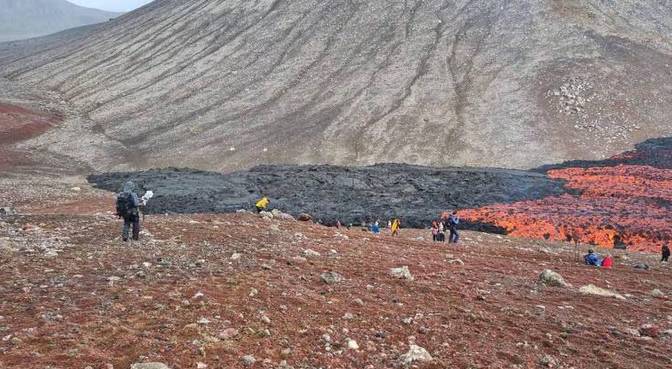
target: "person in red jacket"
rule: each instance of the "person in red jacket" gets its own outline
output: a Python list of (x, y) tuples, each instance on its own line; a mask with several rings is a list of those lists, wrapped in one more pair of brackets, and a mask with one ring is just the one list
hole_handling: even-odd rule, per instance
[(601, 267), (603, 268), (610, 269), (612, 268), (613, 264), (613, 258), (610, 254), (606, 254), (608, 255), (603, 259)]

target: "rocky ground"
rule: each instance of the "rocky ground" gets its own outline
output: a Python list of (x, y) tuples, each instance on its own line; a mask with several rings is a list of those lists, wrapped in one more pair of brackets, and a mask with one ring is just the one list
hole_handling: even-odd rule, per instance
[[(141, 241), (124, 245), (119, 238), (120, 222), (111, 214), (113, 195), (87, 186), (83, 177), (29, 177), (21, 175), (0, 178), (0, 203), (12, 205), (19, 214), (0, 218), (0, 368), (130, 368), (133, 363), (160, 362), (171, 368), (385, 368), (409, 366), (426, 368), (666, 368), (672, 365), (668, 352), (672, 339), (672, 304), (668, 279), (670, 266), (658, 264), (655, 256), (614, 251), (616, 264), (612, 271), (583, 266), (578, 259), (579, 250), (561, 243), (512, 239), (504, 236), (465, 232), (459, 246), (431, 243), (427, 231), (403, 229), (400, 237), (376, 236), (358, 229), (337, 229), (296, 221), (264, 218), (251, 214), (209, 215), (147, 215)], [(539, 274), (547, 268), (560, 273), (569, 286), (550, 277), (546, 285), (539, 282)], [(605, 297), (588, 293), (601, 293), (587, 284), (606, 289), (619, 296)], [(644, 262), (651, 267), (647, 270), (633, 267)]]

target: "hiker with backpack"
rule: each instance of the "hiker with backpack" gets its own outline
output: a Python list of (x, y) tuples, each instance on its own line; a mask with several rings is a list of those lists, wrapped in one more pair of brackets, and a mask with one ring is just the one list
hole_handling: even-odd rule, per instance
[(122, 191), (118, 194), (116, 204), (116, 214), (125, 221), (124, 222), (122, 233), (122, 238), (124, 242), (128, 242), (130, 229), (132, 225), (132, 240), (139, 240), (140, 226), (140, 217), (139, 210), (141, 202), (137, 193), (137, 187), (132, 181), (128, 181), (123, 186)]

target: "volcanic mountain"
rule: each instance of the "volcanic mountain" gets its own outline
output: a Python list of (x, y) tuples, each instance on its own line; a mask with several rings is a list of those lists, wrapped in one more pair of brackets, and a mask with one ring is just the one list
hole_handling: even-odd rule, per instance
[(23, 39), (45, 35), (68, 29), (107, 21), (111, 18), (118, 17), (119, 13), (110, 12), (78, 6), (64, 0), (0, 0), (0, 41), (7, 41)]
[(110, 22), (42, 40), (0, 47), (0, 74), (12, 84), (37, 91), (51, 91), (67, 113), (63, 125), (32, 141), (29, 146), (68, 156), (95, 169), (145, 168), (174, 165), (221, 170), (242, 168), (261, 163), (294, 163), (369, 164), (377, 162), (402, 162), (411, 164), (493, 166), (525, 168), (572, 159), (601, 159), (623, 151), (648, 138), (672, 135), (672, 8), (660, 1), (534, 0), (508, 2), (484, 0), (327, 1), (307, 0), (159, 0)]

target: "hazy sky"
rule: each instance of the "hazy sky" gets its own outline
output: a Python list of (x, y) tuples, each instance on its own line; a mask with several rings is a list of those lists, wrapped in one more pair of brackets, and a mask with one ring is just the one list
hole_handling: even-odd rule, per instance
[(129, 11), (148, 3), (153, 0), (68, 0), (69, 2), (88, 7), (112, 11)]

